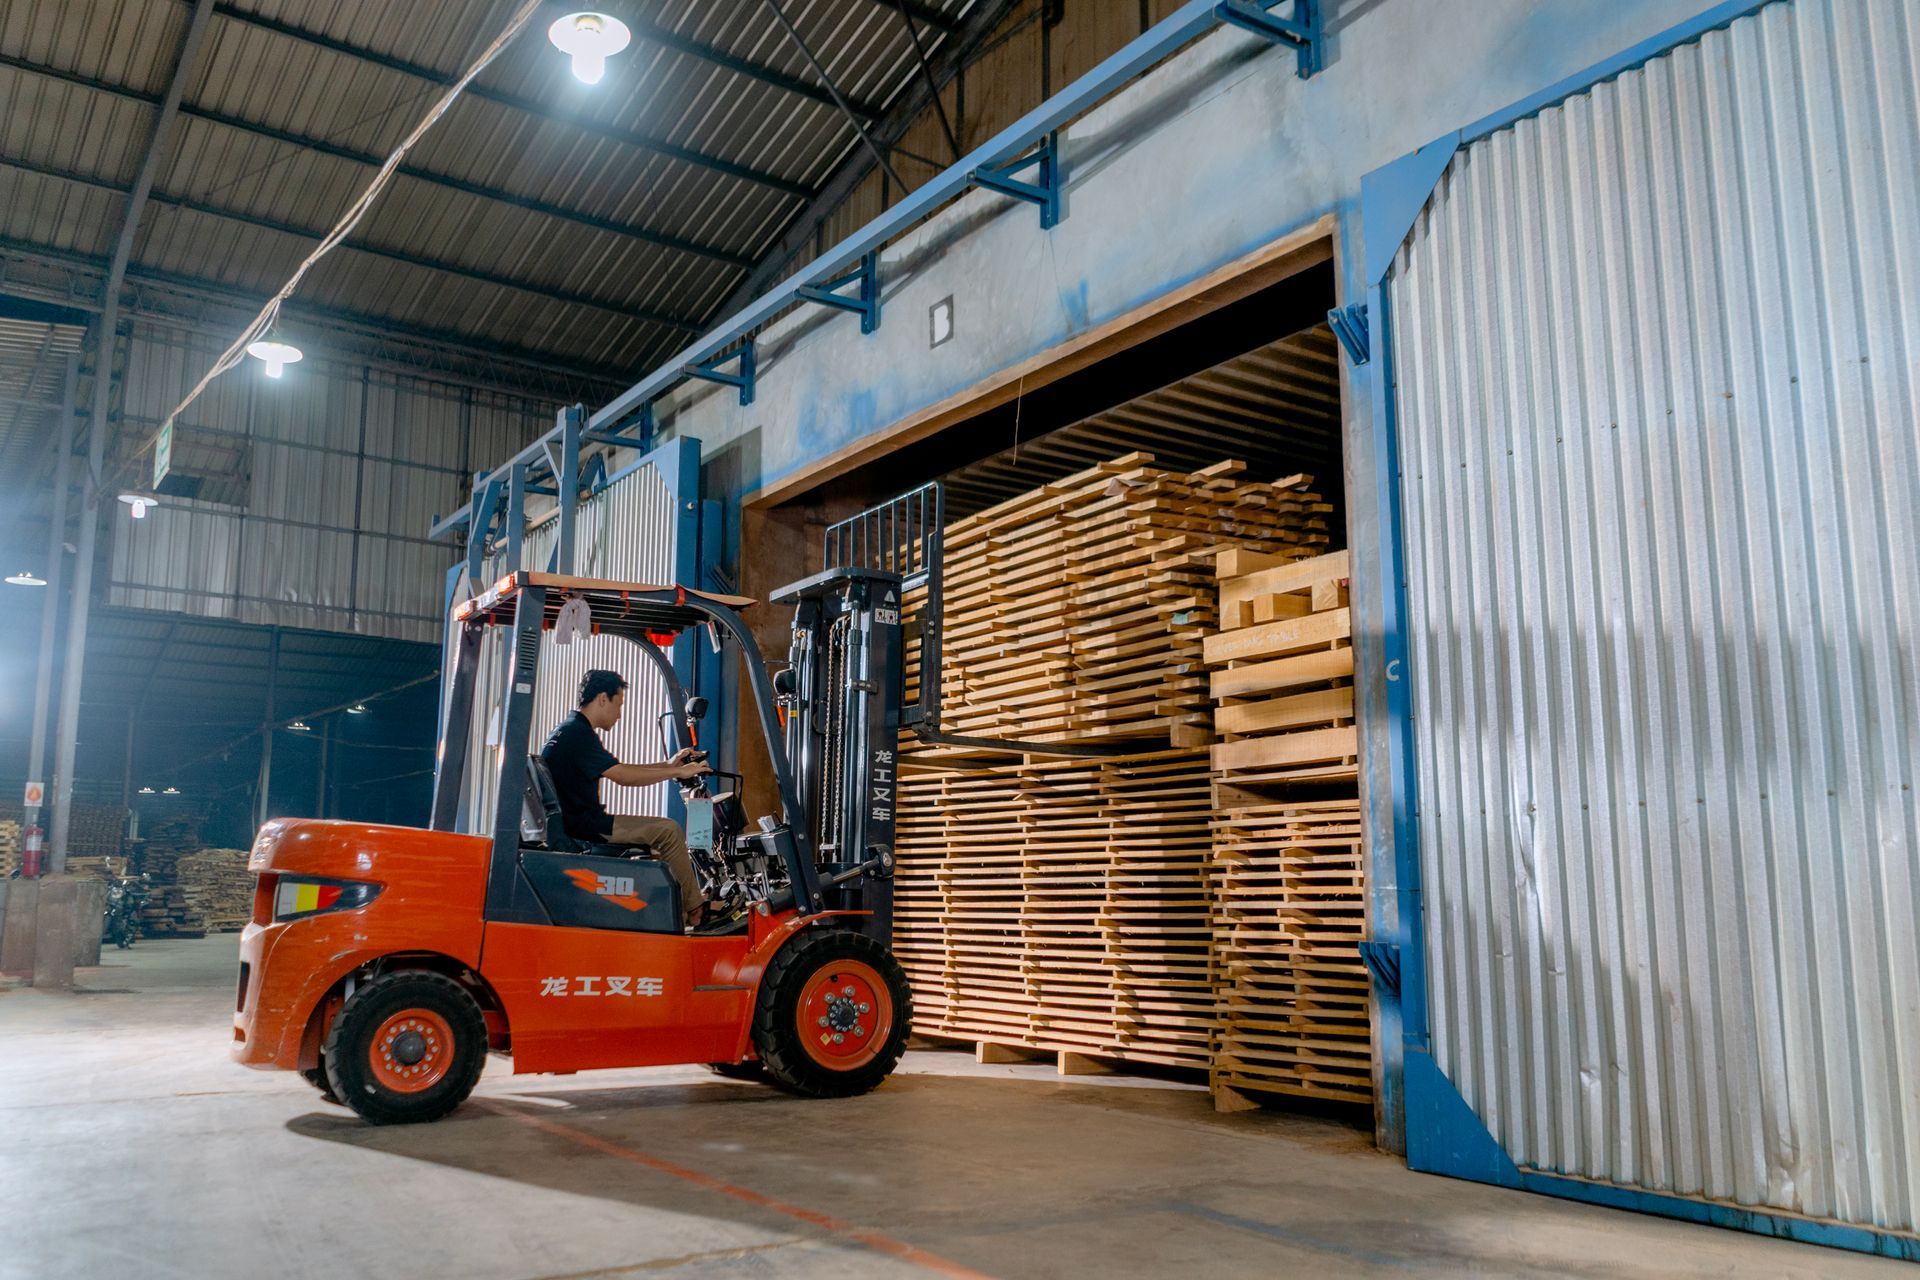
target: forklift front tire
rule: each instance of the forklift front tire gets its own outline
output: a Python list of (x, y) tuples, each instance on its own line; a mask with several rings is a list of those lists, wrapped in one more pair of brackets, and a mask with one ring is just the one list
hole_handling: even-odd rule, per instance
[(386, 973), (359, 986), (335, 1018), (324, 1047), (323, 1060), (333, 1094), (372, 1124), (420, 1123), (435, 1120), (451, 1112), (471, 1094), (484, 1066), (488, 1043), (484, 1014), (472, 995), (455, 980), (438, 973), (414, 970)]
[(756, 1050), (770, 1080), (793, 1092), (812, 1097), (850, 1097), (871, 1091), (890, 1074), (902, 1056), (910, 1031), (911, 997), (905, 974), (889, 950), (869, 936), (842, 929), (819, 929), (804, 934), (785, 945), (769, 965), (760, 985), (753, 1030)]

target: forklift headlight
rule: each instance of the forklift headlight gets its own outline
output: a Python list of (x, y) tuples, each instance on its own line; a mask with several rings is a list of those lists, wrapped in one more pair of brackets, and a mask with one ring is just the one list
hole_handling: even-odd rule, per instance
[(284, 877), (276, 885), (274, 919), (281, 922), (313, 915), (365, 906), (378, 895), (381, 885), (362, 882), (336, 882)]

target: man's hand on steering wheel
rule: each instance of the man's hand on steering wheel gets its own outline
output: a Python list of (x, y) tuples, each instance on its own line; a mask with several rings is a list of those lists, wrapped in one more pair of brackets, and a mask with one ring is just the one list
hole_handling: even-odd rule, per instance
[(696, 778), (708, 772), (706, 753), (695, 748), (688, 747), (677, 752), (668, 763), (673, 768), (672, 777), (677, 780), (687, 780)]

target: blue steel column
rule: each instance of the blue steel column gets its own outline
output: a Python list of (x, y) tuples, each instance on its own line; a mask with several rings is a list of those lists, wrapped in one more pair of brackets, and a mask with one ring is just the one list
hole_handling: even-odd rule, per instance
[[(700, 442), (686, 437), (676, 437), (656, 449), (649, 457), (665, 485), (672, 512), (672, 546), (671, 577), (672, 584), (704, 589), (700, 573)], [(699, 652), (710, 643), (703, 627), (696, 633), (682, 635), (673, 647), (673, 664), (677, 678), (688, 691), (698, 688)], [(678, 788), (670, 785), (667, 790), (667, 816), (685, 824), (685, 807)]]
[(579, 453), (584, 422), (584, 407), (576, 404), (561, 411), (559, 415), (560, 440), (559, 471), (555, 478), (556, 500), (558, 507), (558, 531), (556, 543), (554, 570), (562, 574), (574, 573), (579, 480)]

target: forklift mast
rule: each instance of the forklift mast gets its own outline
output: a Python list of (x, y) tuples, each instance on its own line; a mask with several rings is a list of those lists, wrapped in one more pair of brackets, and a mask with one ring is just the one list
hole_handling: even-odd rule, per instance
[(896, 760), (901, 729), (904, 674), (901, 635), (902, 577), (897, 573), (857, 566), (835, 567), (774, 592), (772, 601), (794, 607), (788, 668), (776, 682), (786, 714), (786, 748), (809, 839), (827, 883), (865, 861), (879, 864), (853, 881), (837, 883), (840, 900), (829, 904), (873, 912), (865, 931), (884, 941), (891, 937), (893, 849), (897, 787)]

